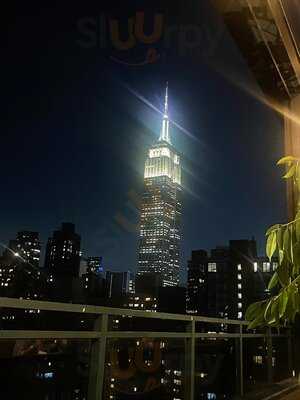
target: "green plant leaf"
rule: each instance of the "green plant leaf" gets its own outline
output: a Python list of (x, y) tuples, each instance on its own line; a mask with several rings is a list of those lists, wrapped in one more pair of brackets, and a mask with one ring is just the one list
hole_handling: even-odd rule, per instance
[(281, 165), (288, 164), (293, 163), (291, 162), (298, 160), (295, 157), (291, 156), (286, 156), (282, 158), (277, 162), (277, 165)]
[(284, 227), (280, 226), (280, 227), (277, 231), (277, 242), (278, 248), (279, 250), (283, 248), (283, 236), (285, 229)]
[(284, 257), (284, 252), (281, 248), (279, 251), (279, 264), (282, 264)]
[(288, 179), (294, 176), (296, 171), (296, 165), (292, 165), (292, 166), (283, 177), (284, 179)]
[(280, 295), (279, 300), (279, 304), (278, 302), (279, 308), (279, 318), (282, 318), (284, 316), (286, 309), (286, 308), (288, 301), (288, 295), (286, 290), (284, 290)]
[(298, 212), (294, 223), (296, 237), (297, 241), (300, 241), (300, 215), (298, 216), (299, 213)]
[(268, 324), (274, 326), (278, 326), (279, 322), (279, 299), (277, 298), (276, 297), (272, 303), (271, 308), (271, 318), (268, 322)]
[[(300, 311), (300, 201), (298, 205), (299, 210), (294, 220), (286, 224), (277, 224), (270, 227), (266, 233), (267, 238), (266, 243), (266, 252), (270, 261), (276, 250), (278, 251), (279, 263), (270, 280), (268, 286), (268, 290), (280, 289), (279, 294), (264, 301), (255, 303), (249, 307), (246, 313), (246, 318), (249, 322), (248, 329), (253, 329), (259, 326), (265, 326), (265, 325), (277, 327), (293, 322), (296, 316)], [(284, 176), (285, 179), (293, 178), (294, 187), (298, 187), (300, 193), (300, 159), (291, 156), (287, 156), (278, 161), (278, 165), (284, 165), (287, 169), (286, 173)], [(281, 289), (279, 287), (280, 283)]]
[(245, 315), (245, 319), (248, 321), (250, 321), (256, 318), (257, 314), (260, 312), (263, 307), (265, 303), (265, 301), (259, 301), (261, 302), (257, 302), (250, 305), (247, 310)]
[(290, 233), (289, 229), (286, 229), (283, 236), (283, 246), (284, 254), (286, 255), (289, 260), (290, 258), (290, 253), (289, 255), (290, 247)]
[(271, 307), (274, 299), (270, 299), (272, 300), (269, 300), (266, 306), (264, 313), (264, 318), (267, 323), (270, 319), (271, 315)]
[(277, 245), (277, 238), (276, 231), (271, 231), (271, 232), (268, 237), (267, 242), (266, 249), (266, 253), (270, 261), (276, 249)]
[(247, 328), (248, 330), (252, 329), (265, 325), (265, 322), (263, 310), (261, 310), (259, 314), (254, 320), (250, 322)]
[(272, 277), (270, 281), (269, 280), (268, 289), (270, 290), (274, 288), (278, 283), (279, 279), (278, 281), (278, 276), (277, 272), (275, 272)]
[(289, 266), (288, 262), (284, 261), (278, 267), (276, 271), (278, 275), (278, 277), (280, 284), (284, 287), (288, 285), (289, 283)]
[(280, 229), (281, 225), (280, 224), (276, 224), (272, 226), (267, 230), (265, 235), (268, 236), (269, 236), (269, 234), (275, 230), (276, 230)]

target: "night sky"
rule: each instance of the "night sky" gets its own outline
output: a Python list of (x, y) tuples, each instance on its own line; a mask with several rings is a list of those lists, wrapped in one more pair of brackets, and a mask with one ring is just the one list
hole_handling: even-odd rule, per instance
[[(172, 141), (182, 155), (184, 192), (183, 205), (183, 278), (191, 250), (225, 244), (231, 239), (256, 238), (263, 253), (265, 229), (272, 224), (286, 219), (285, 188), (281, 178), (282, 172), (274, 165), (283, 153), (282, 121), (277, 115), (248, 94), (245, 87), (259, 92), (254, 79), (221, 22), (205, 1), (193, 9), (194, 0), (186, 2), (182, 11), (175, 0), (161, 8), (154, 2), (127, 2), (126, 8), (112, 1), (109, 8), (98, 1), (69, 6), (52, 1), (51, 6), (20, 4), (9, 18), (4, 41), (2, 83), (1, 157), (0, 242), (7, 243), (20, 230), (39, 231), (44, 246), (49, 235), (64, 221), (76, 223), (77, 232), (81, 234), (84, 255), (102, 255), (105, 269), (119, 270), (136, 269), (138, 212), (135, 201), (142, 192), (144, 163), (148, 147), (158, 138), (162, 116), (155, 109), (162, 110), (165, 81), (169, 82), (170, 118), (176, 123), (171, 126)], [(115, 50), (109, 38), (93, 43), (94, 32), (102, 30), (93, 21), (121, 16), (121, 33), (126, 34), (127, 18), (134, 16), (136, 10), (143, 11), (152, 18), (154, 12), (164, 13), (166, 26), (178, 25), (179, 21), (185, 28), (200, 31), (199, 46), (192, 49), (176, 39), (169, 48), (162, 40), (149, 46), (138, 43), (130, 50)], [(156, 51), (157, 59), (144, 62), (150, 48)], [(86, 17), (90, 18), (84, 34), (81, 29)]]

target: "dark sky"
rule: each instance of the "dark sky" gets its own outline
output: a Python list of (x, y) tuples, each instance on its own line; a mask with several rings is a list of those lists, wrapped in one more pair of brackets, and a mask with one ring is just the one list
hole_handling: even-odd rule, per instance
[[(2, 84), (1, 154), (0, 241), (6, 243), (22, 229), (39, 231), (44, 245), (50, 233), (64, 221), (74, 222), (81, 236), (84, 255), (103, 255), (105, 269), (121, 270), (136, 269), (138, 211), (135, 206), (135, 198), (142, 193), (143, 169), (147, 148), (159, 135), (161, 116), (154, 108), (162, 109), (165, 82), (169, 80), (170, 96), (170, 118), (177, 123), (171, 127), (172, 141), (183, 156), (184, 209), (183, 216), (183, 272), (191, 250), (225, 244), (231, 239), (256, 237), (262, 252), (264, 243), (264, 232), (269, 225), (285, 219), (285, 193), (280, 171), (274, 164), (283, 153), (282, 122), (278, 116), (247, 93), (244, 88), (259, 90), (234, 44), (211, 9), (208, 0), (195, 7), (195, 1), (187, 1), (181, 10), (176, 1), (164, 2), (164, 7), (155, 2), (119, 2), (111, 2), (109, 7), (101, 2), (86, 2), (71, 6), (52, 1), (50, 6), (36, 2), (34, 6), (20, 4), (9, 18), (4, 42)], [(100, 37), (100, 15), (106, 20), (119, 18), (122, 36), (126, 38), (127, 19), (134, 16), (136, 10), (147, 12), (146, 30), (153, 25), (153, 14), (164, 14), (164, 27), (170, 32), (181, 24), (181, 35), (177, 35), (170, 45), (161, 40), (150, 45), (136, 41), (135, 46), (127, 50), (115, 50), (107, 33), (106, 40), (92, 40)], [(149, 48), (158, 58), (145, 63)]]

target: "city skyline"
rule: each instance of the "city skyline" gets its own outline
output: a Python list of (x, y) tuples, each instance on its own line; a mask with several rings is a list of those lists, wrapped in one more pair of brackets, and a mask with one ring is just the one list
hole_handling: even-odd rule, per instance
[[(114, 62), (98, 49), (83, 49), (77, 46), (78, 33), (72, 24), (69, 37), (63, 29), (65, 21), (78, 22), (77, 10), (62, 7), (46, 12), (42, 10), (38, 20), (30, 15), (23, 19), (19, 17), (19, 31), (10, 34), (14, 45), (7, 56), (12, 62), (11, 72), (2, 88), (7, 99), (4, 109), (2, 148), (11, 150), (4, 151), (0, 160), (1, 171), (10, 171), (2, 176), (2, 184), (5, 188), (0, 199), (1, 220), (0, 241), (6, 244), (20, 230), (38, 231), (44, 245), (52, 231), (64, 221), (74, 222), (83, 239), (82, 246), (84, 254), (98, 254), (103, 256), (104, 263), (115, 270), (134, 268), (137, 260), (138, 218), (136, 199), (143, 189), (143, 169), (147, 151), (159, 133), (163, 113), (162, 88), (168, 79), (172, 91), (172, 117), (170, 122), (173, 143), (186, 157), (182, 159), (183, 171), (185, 212), (182, 223), (185, 242), (183, 248), (183, 264), (186, 265), (191, 250), (197, 248), (210, 248), (231, 238), (256, 236), (261, 254), (264, 246), (264, 232), (268, 226), (286, 219), (285, 188), (275, 163), (283, 154), (282, 122), (279, 116), (239, 87), (244, 87), (259, 91), (254, 79), (231, 39), (225, 34), (215, 41), (213, 54), (207, 63), (205, 51), (198, 57), (162, 57), (155, 63), (140, 67), (122, 65)], [(211, 19), (207, 4), (202, 3), (197, 24), (217, 25)], [(58, 35), (52, 35), (54, 27), (49, 23), (59, 15), (62, 28)], [(19, 41), (20, 31), (31, 47), (23, 48)], [(223, 71), (228, 70), (235, 74), (235, 86)], [(24, 62), (21, 75), (18, 67), (20, 57)], [(46, 77), (35, 84), (38, 76)], [(81, 16), (86, 11), (80, 8)], [(217, 69), (222, 64), (222, 73)]]
[(296, 21), (300, 8), (296, 0), (209, 0), (97, 1), (84, 2), (19, 3), (4, 23), (1, 141), (0, 252), (0, 332), (1, 398), (35, 400), (207, 400), (260, 399), (281, 396), (286, 400), (300, 398), (300, 316), (300, 169), (300, 24)]
[[(77, 218), (60, 218), (56, 217), (57, 222), (56, 225), (58, 227), (62, 221), (68, 220), (75, 223), (82, 235), (84, 242), (84, 254), (103, 254), (104, 259), (104, 263), (114, 270), (118, 270), (123, 268), (121, 262), (111, 261), (111, 255), (113, 258), (113, 251), (108, 250), (112, 243), (114, 249), (120, 242), (119, 235), (124, 238), (125, 236), (130, 238), (131, 247), (133, 250), (136, 246), (137, 240), (137, 230), (135, 230), (138, 222), (138, 214), (135, 205), (135, 198), (142, 192), (141, 177), (139, 173), (138, 176), (137, 185), (125, 188), (123, 188), (121, 195), (123, 198), (124, 204), (114, 210), (115, 214), (112, 216), (112, 220), (108, 229), (102, 230), (101, 222), (96, 229), (101, 232), (97, 243), (98, 250), (93, 250), (95, 246), (91, 246), (87, 237), (91, 237), (87, 229), (82, 229), (80, 226), (81, 224), (76, 221)], [(46, 227), (46, 234), (44, 229), (36, 229), (38, 228), (37, 224), (28, 224), (16, 225), (14, 232), (12, 226), (9, 226), (9, 231), (13, 232), (5, 237), (2, 233), (3, 242), (10, 239), (16, 231), (23, 229), (30, 230), (39, 230), (41, 233), (42, 241), (44, 244), (51, 232), (56, 227), (50, 225)], [(215, 243), (214, 235), (212, 236), (211, 245), (198, 241), (193, 245), (189, 246), (188, 252), (185, 247), (184, 261), (184, 265), (186, 265), (189, 251), (193, 248), (212, 247)], [(186, 196), (188, 195), (188, 201), (190, 204), (191, 199), (199, 205), (202, 205), (202, 200), (188, 188)], [(133, 257), (124, 268), (134, 270), (136, 265), (136, 255), (134, 249), (132, 252)], [(273, 179), (275, 185), (283, 190), (283, 186), (279, 179), (275, 183), (275, 176), (277, 180), (278, 171), (272, 165)], [(248, 228), (248, 232), (239, 234), (232, 235), (231, 238), (238, 237), (251, 237), (254, 230)], [(157, 133), (161, 119), (161, 114), (155, 113), (156, 127), (153, 136), (157, 135)], [(181, 142), (177, 127), (173, 125), (173, 119), (171, 122), (175, 138), (175, 142)], [(255, 235), (260, 243), (260, 250), (263, 246), (263, 242), (258, 239), (263, 238), (264, 232), (260, 228), (260, 237)], [(223, 241), (216, 239), (217, 242), (221, 244), (229, 239), (231, 236), (224, 235)], [(144, 109), (144, 114), (146, 109), (148, 108), (136, 101), (135, 102), (139, 109)], [(175, 95), (174, 96), (176, 107), (174, 110), (178, 114), (178, 102)], [(103, 245), (100, 240), (104, 238), (106, 242), (103, 246), (107, 248), (102, 252)], [(147, 111), (145, 121), (149, 121), (149, 111)], [(150, 146), (153, 138), (150, 138), (147, 142)], [(173, 82), (174, 92), (176, 89), (176, 81)], [(136, 171), (134, 171), (130, 168), (133, 176), (136, 175)], [(141, 161), (140, 166), (144, 159), (140, 156)], [(184, 107), (184, 102), (179, 105)], [(141, 156), (146, 153), (143, 150)], [(190, 237), (189, 233), (184, 236)], [(185, 170), (183, 174), (188, 174)], [(283, 211), (281, 212), (285, 213), (285, 209), (280, 211)], [(270, 219), (270, 224), (274, 221)], [(91, 241), (95, 242), (94, 237)], [(140, 170), (142, 171), (143, 167), (141, 166)], [(191, 180), (189, 176), (187, 180)], [(282, 193), (282, 197), (284, 197), (284, 193)], [(134, 213), (132, 213), (132, 209), (134, 209)], [(44, 248), (41, 252), (44, 253)], [(205, 207), (207, 210), (207, 203)], [(187, 222), (190, 223), (191, 219)], [(128, 208), (128, 202), (130, 203)], [(128, 221), (128, 227), (126, 224)], [(92, 247), (92, 250), (88, 248)]]

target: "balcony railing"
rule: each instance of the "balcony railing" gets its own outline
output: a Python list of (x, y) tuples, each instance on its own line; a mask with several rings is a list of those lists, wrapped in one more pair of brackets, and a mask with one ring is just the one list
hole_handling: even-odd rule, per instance
[(249, 332), (245, 321), (143, 311), (83, 305), (0, 298), (0, 374), (2, 398), (16, 398), (20, 391), (30, 393), (30, 399), (72, 399), (76, 400), (125, 399), (163, 399), (182, 400), (231, 398), (242, 397), (254, 391), (263, 393), (266, 387), (271, 388), (273, 383), (289, 379), (296, 375), (293, 365), (292, 348), (292, 337), (287, 329)]

